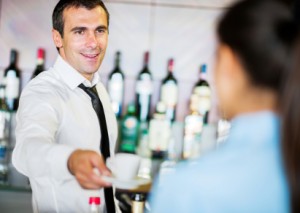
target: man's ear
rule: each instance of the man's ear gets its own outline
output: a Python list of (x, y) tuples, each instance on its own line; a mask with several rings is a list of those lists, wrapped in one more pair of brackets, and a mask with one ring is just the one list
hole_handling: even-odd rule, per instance
[(60, 34), (57, 30), (53, 29), (52, 30), (52, 36), (54, 43), (55, 44), (57, 48), (61, 48), (63, 46), (62, 39), (61, 35)]

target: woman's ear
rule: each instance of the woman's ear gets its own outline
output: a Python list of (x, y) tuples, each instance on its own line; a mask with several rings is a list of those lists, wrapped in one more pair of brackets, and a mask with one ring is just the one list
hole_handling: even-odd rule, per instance
[[(238, 83), (244, 83), (248, 80), (248, 76), (246, 72), (246, 71), (242, 65), (240, 60), (237, 55), (229, 46), (225, 45), (221, 45), (220, 47), (220, 51), (222, 51), (222, 55), (223, 59), (222, 63), (222, 67), (220, 70), (222, 73), (223, 71), (222, 76), (226, 79), (228, 78), (229, 81), (234, 81), (233, 83), (237, 84)], [(237, 81), (239, 82), (234, 82)]]
[(219, 69), (223, 77), (223, 75), (231, 78), (234, 78), (235, 71), (237, 67), (237, 59), (234, 53), (231, 48), (230, 48), (226, 45), (220, 45), (219, 50), (220, 62), (222, 63), (220, 63), (222, 67)]

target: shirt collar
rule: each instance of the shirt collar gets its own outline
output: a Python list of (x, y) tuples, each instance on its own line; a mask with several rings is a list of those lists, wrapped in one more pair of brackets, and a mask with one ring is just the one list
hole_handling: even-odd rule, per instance
[(85, 78), (75, 69), (69, 64), (59, 55), (58, 56), (54, 65), (54, 70), (56, 70), (65, 83), (69, 86), (72, 90), (76, 88), (82, 83), (86, 86), (89, 87), (91, 87), (99, 83), (100, 81), (100, 77), (98, 72), (95, 73), (93, 77), (92, 81), (90, 81)]
[[(264, 137), (274, 138), (273, 140), (269, 140), (270, 142), (274, 141), (278, 142), (278, 140), (280, 133), (280, 129), (281, 123), (279, 115), (274, 112), (265, 110), (267, 111), (261, 111), (249, 113), (242, 114), (234, 118), (231, 122), (231, 127), (229, 136), (228, 141), (230, 141), (234, 144), (241, 145), (247, 143), (251, 143), (249, 144), (255, 145), (256, 142), (261, 143)], [(264, 143), (269, 143), (266, 139)]]

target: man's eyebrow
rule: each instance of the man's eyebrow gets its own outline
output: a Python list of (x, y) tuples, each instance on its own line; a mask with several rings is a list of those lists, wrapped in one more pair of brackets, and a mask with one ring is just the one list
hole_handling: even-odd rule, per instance
[(107, 26), (103, 25), (101, 25), (97, 27), (96, 30), (107, 30)]
[(75, 27), (71, 29), (71, 32), (78, 31), (83, 31), (87, 29), (86, 27)]

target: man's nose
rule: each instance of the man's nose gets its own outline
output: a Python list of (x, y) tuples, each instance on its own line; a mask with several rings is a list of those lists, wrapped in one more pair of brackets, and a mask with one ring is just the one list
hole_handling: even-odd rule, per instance
[(96, 36), (94, 32), (93, 34), (92, 32), (88, 34), (88, 36), (86, 44), (87, 46), (93, 48), (97, 47), (98, 41)]

